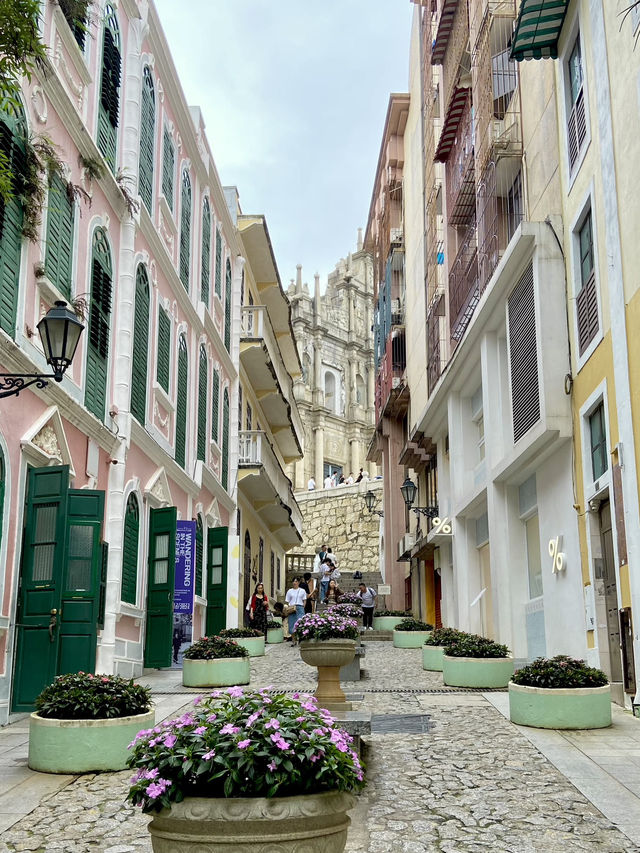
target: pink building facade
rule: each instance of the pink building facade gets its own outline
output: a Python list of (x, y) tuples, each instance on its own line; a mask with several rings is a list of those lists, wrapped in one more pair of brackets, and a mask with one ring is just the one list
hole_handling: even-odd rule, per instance
[(18, 165), (43, 134), (56, 144), (63, 168), (50, 181), (41, 220), (29, 238), (22, 234), (27, 217), (16, 198), (3, 208), (0, 236), (0, 373), (48, 373), (35, 325), (58, 298), (73, 303), (84, 318), (85, 328), (73, 362), (62, 382), (0, 400), (0, 725), (14, 711), (29, 710), (37, 693), (59, 672), (79, 669), (135, 676), (146, 668), (171, 665), (173, 558), (177, 520), (195, 520), (193, 637), (238, 623), (238, 540), (235, 527), (237, 464), (237, 410), (241, 288), (244, 262), (234, 220), (216, 170), (199, 110), (187, 107), (154, 6), (142, 0), (95, 1), (85, 28), (66, 18), (57, 3), (43, 3), (42, 34), (50, 53), (49, 67), (23, 86), (22, 109), (13, 115), (0, 114), (1, 147)]

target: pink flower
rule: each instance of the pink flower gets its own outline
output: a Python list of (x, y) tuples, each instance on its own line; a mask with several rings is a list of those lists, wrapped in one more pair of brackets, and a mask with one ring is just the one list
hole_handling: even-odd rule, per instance
[(232, 723), (226, 723), (219, 732), (222, 734), (235, 734), (240, 731), (240, 728), (231, 724)]
[(216, 755), (215, 750), (212, 749), (206, 753), (202, 756), (203, 760), (210, 760)]
[(217, 719), (217, 715), (214, 713), (210, 714), (206, 718), (208, 722), (213, 722)]
[(172, 748), (175, 744), (177, 740), (176, 736), (172, 734), (166, 736), (163, 742), (164, 746), (168, 748)]
[(202, 701), (202, 696), (197, 696), (193, 701), (194, 706), (195, 706), (199, 705)]
[(253, 712), (249, 717), (246, 722), (245, 727), (249, 727), (261, 716), (260, 712)]
[(251, 741), (250, 739), (244, 739), (246, 740), (239, 741), (237, 745), (239, 749), (244, 749), (248, 747), (250, 745)]
[(276, 763), (273, 761), (272, 761), (267, 764), (267, 768), (272, 772), (276, 770)]
[(278, 720), (275, 718), (271, 718), (265, 725), (265, 729), (272, 729), (276, 730), (280, 728), (280, 724)]
[(202, 726), (198, 726), (200, 727), (195, 728), (193, 732), (194, 734), (199, 735), (204, 734), (206, 731), (206, 727)]
[(144, 771), (142, 775), (145, 779), (150, 780), (157, 778), (159, 774), (159, 770), (156, 768), (146, 771)]
[(240, 687), (236, 686), (234, 687), (229, 687), (226, 692), (230, 697), (237, 698), (244, 696), (244, 690)]
[(169, 780), (162, 779), (158, 779), (157, 782), (153, 782), (146, 788), (146, 792), (148, 796), (152, 799), (156, 799), (163, 794), (168, 787), (170, 787), (171, 783)]
[(107, 677), (102, 677), (101, 681), (104, 683), (108, 683), (110, 679)]

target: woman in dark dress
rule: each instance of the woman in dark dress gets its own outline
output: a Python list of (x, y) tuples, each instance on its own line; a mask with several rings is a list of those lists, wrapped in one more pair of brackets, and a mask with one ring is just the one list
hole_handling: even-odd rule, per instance
[(267, 612), (269, 608), (268, 602), (268, 598), (266, 594), (262, 583), (258, 583), (251, 600), (250, 615), (250, 623), (251, 627), (262, 632), (266, 638), (267, 628)]

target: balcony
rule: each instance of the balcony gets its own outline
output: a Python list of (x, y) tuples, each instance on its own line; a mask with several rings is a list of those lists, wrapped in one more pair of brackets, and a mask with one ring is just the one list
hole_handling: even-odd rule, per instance
[(474, 218), (466, 231), (457, 255), (452, 265), (449, 276), (451, 338), (459, 341), (462, 337), (472, 316), (479, 299), (478, 282), (478, 269), (477, 238)]
[(291, 483), (284, 472), (264, 431), (239, 431), (238, 488), (243, 497), (250, 502), (265, 524), (285, 549), (299, 545), (302, 540), (302, 516), (292, 490)]
[(451, 144), (445, 167), (448, 224), (456, 226), (466, 225), (475, 213), (476, 201), (474, 150), (474, 132), (472, 114), (471, 99), (466, 96), (463, 110), (456, 133), (455, 138)]
[(403, 376), (406, 368), (406, 346), (404, 329), (394, 329), (386, 340), (384, 353), (380, 361), (376, 379), (375, 398), (376, 422), (383, 416), (396, 416), (407, 409), (408, 397), (405, 401)]
[(242, 321), (240, 341), (240, 361), (258, 398), (280, 451), (286, 463), (297, 460), (302, 454), (303, 427), (293, 394), (292, 380), (286, 369), (276, 335), (272, 327), (266, 305), (256, 305), (242, 307)]

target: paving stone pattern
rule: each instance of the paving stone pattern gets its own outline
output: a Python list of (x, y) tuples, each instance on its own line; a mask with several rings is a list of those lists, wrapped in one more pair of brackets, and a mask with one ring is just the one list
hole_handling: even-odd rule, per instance
[[(373, 733), (367, 740), (368, 785), (353, 812), (347, 853), (423, 853), (484, 853), (488, 851), (521, 853), (589, 851), (593, 853), (638, 853), (640, 849), (601, 815), (481, 694), (443, 692), (431, 694), (409, 693), (409, 689), (442, 687), (440, 675), (421, 671), (419, 650), (394, 650), (390, 643), (369, 643), (366, 660), (369, 676), (356, 687), (364, 696), (362, 706), (376, 715), (429, 715), (431, 726), (425, 733)], [(148, 818), (124, 803), (129, 772), (83, 776), (49, 798), (0, 837), (0, 853), (60, 851), (68, 853), (150, 853), (151, 847), (146, 828)], [(297, 651), (287, 646), (272, 646), (265, 658), (252, 659), (252, 685), (309, 686), (309, 670), (299, 659)], [(395, 692), (366, 692), (375, 687)], [(150, 679), (157, 687), (164, 675)]]

